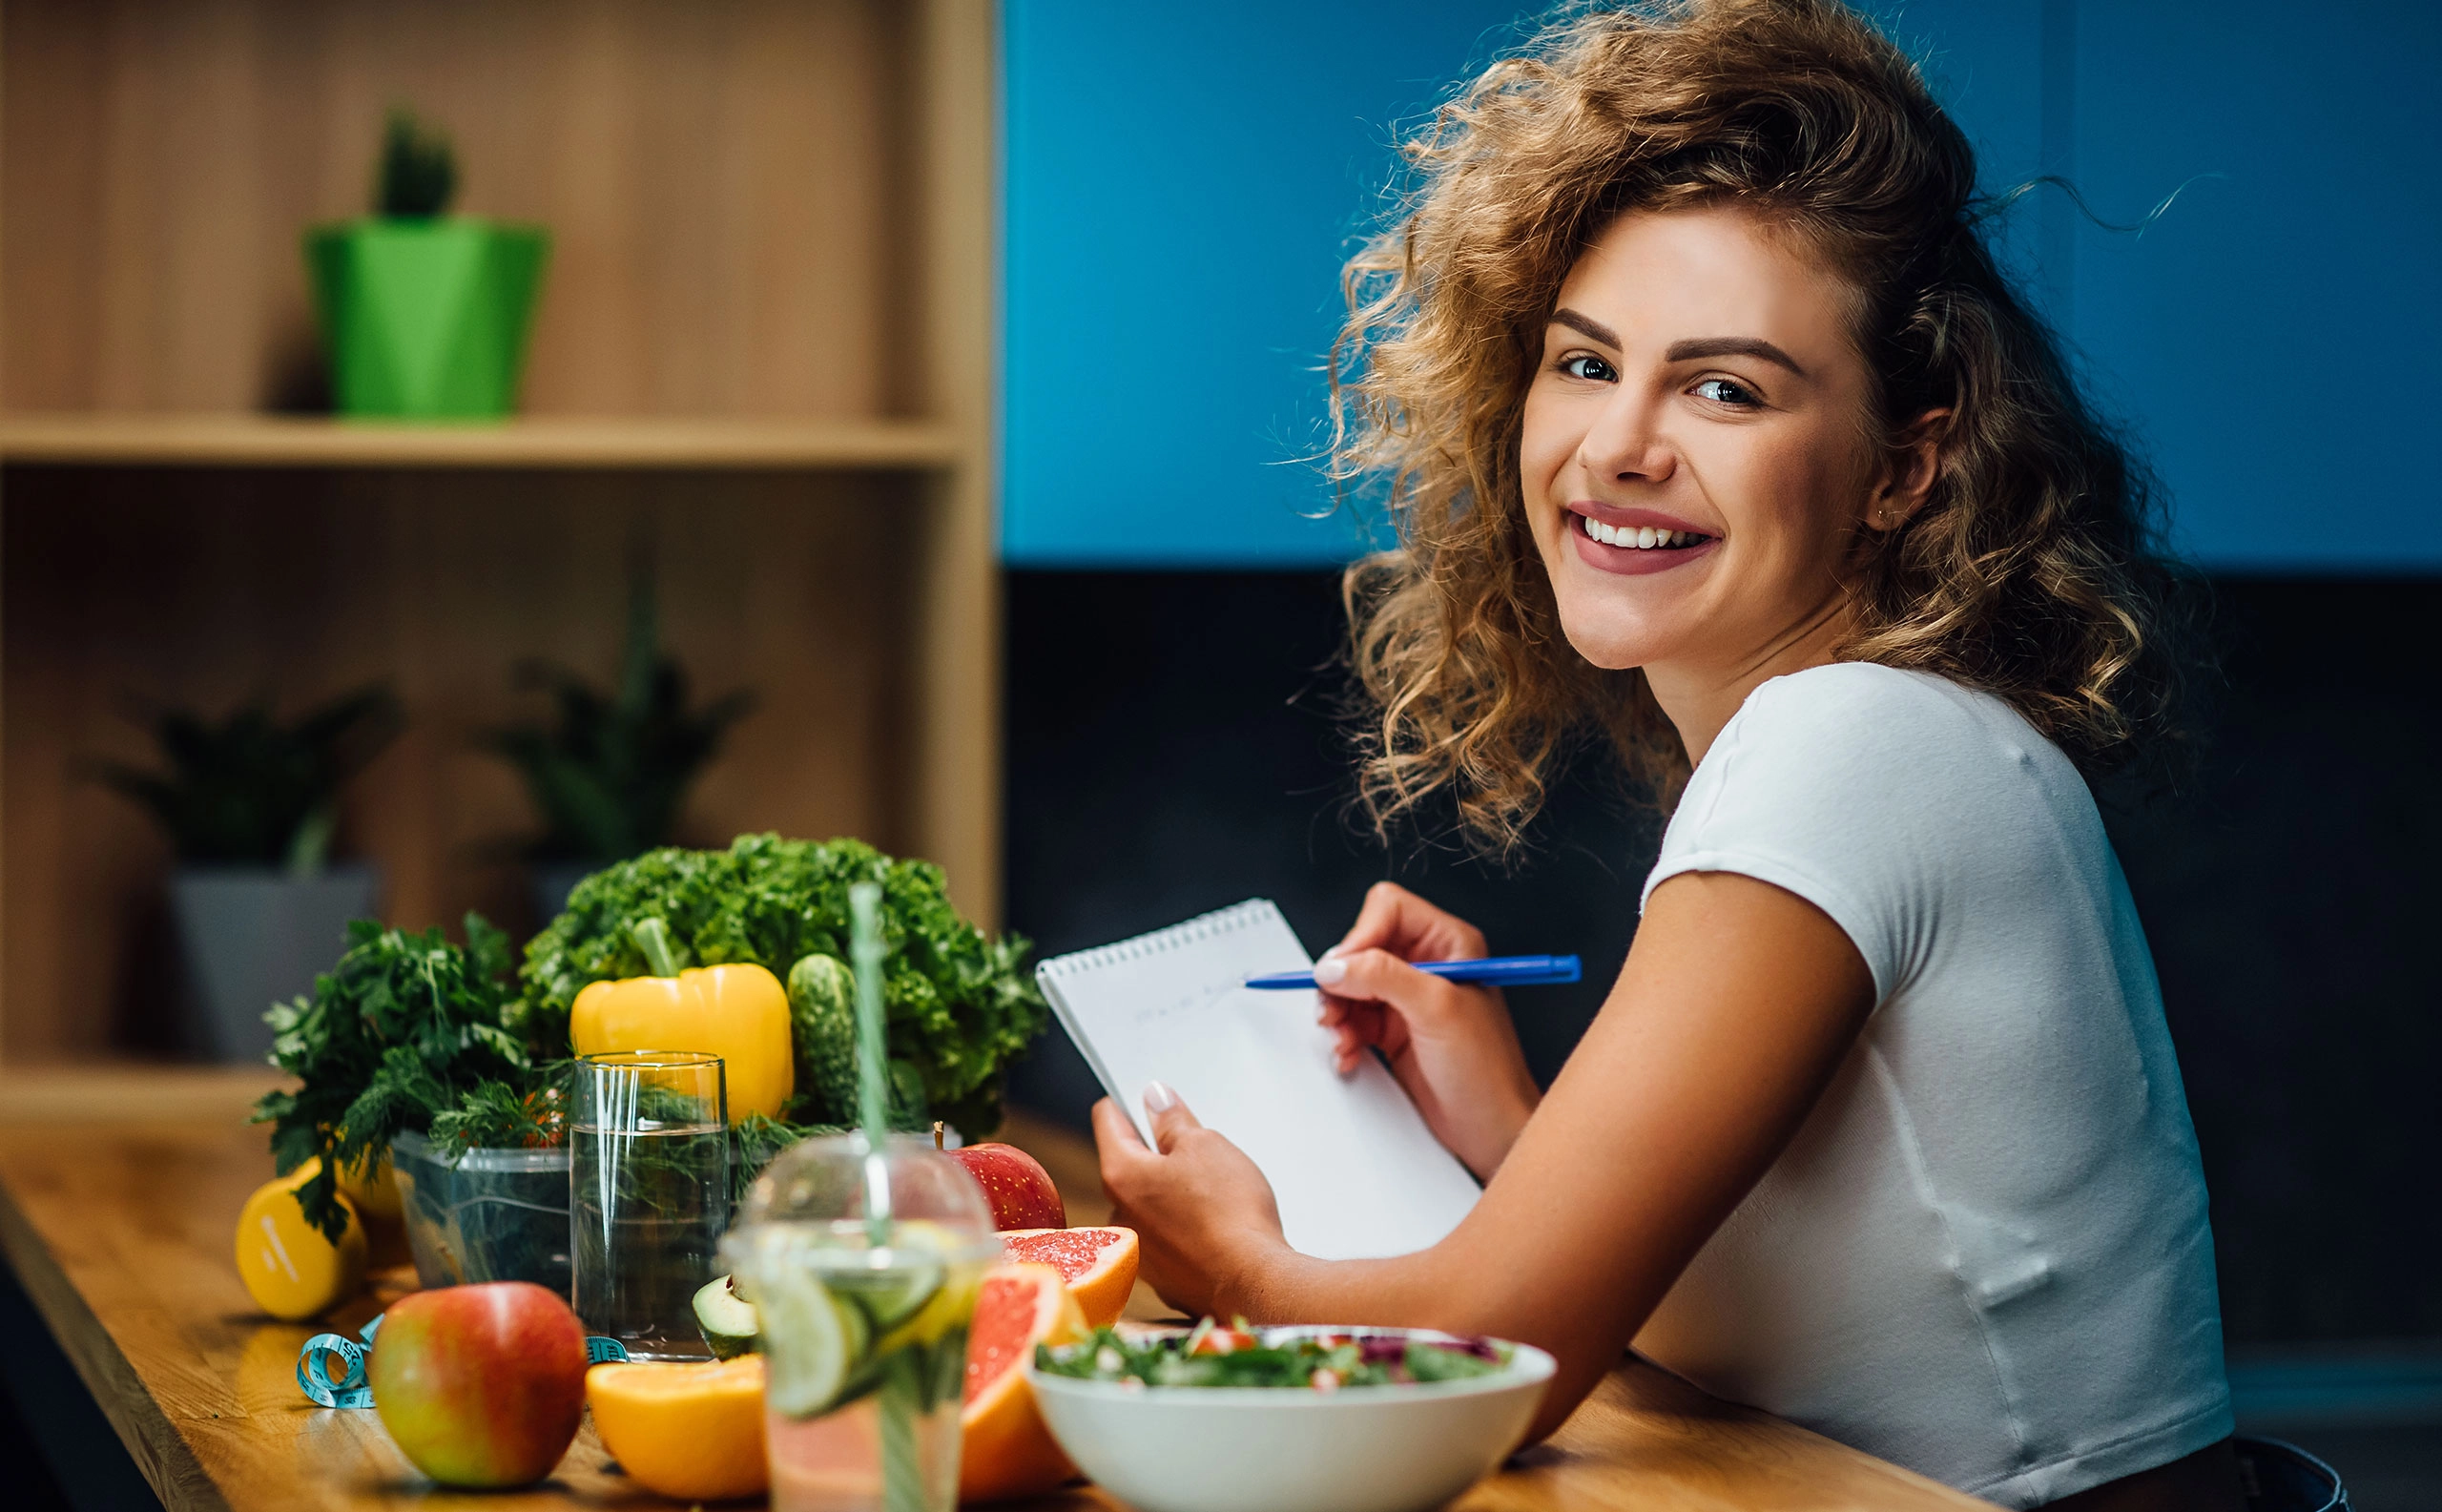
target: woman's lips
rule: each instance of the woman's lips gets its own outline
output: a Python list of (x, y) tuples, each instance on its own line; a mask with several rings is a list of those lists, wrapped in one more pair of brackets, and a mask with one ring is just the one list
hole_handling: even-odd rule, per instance
[[(1587, 534), (1588, 514), (1572, 509), (1563, 512), (1564, 528), (1580, 559), (1600, 570), (1618, 575), (1645, 575), (1663, 571), (1694, 562), (1719, 546), (1719, 536), (1702, 535), (1681, 522), (1640, 510), (1605, 510), (1604, 514), (1623, 516), (1619, 524), (1647, 526), (1659, 530), (1700, 535), (1692, 544), (1677, 547), (1659, 545), (1649, 548), (1613, 546)], [(1631, 515), (1641, 517), (1632, 521), (1624, 517)]]

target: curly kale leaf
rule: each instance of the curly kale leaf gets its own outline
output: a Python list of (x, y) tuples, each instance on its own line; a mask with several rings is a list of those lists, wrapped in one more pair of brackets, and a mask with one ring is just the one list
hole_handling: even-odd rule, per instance
[[(794, 966), (809, 956), (848, 957), (848, 887), (865, 880), (880, 884), (890, 1056), (910, 1068), (915, 1085), (896, 1115), (953, 1118), (969, 1138), (988, 1133), (999, 1123), (1000, 1070), (1040, 1032), (1047, 1020), (1044, 1002), (1022, 964), (1028, 943), (1019, 937), (991, 938), (960, 915), (948, 898), (940, 868), (927, 862), (895, 860), (856, 839), (789, 840), (769, 834), (743, 836), (723, 851), (656, 850), (596, 874), (573, 890), (565, 912), (528, 945), (515, 1021), (533, 1054), (565, 1054), (572, 999), (590, 982), (642, 975), (648, 968), (629, 931), (641, 918), (664, 919), (685, 965), (753, 961), (789, 983)], [(821, 1091), (816, 1107), (801, 1099), (798, 1115), (817, 1123), (853, 1124), (856, 1108), (836, 1106), (837, 1068), (807, 1065), (798, 1091)]]
[(272, 1150), (281, 1174), (319, 1156), (321, 1168), (297, 1193), (307, 1218), (335, 1241), (345, 1230), (346, 1214), (336, 1197), (338, 1172), (380, 1162), (398, 1132), (424, 1131), (485, 1080), (527, 1085), (533, 1065), (520, 1041), (504, 1027), (510, 952), (506, 935), (471, 913), (466, 917), (466, 946), (451, 943), (438, 927), (419, 936), (362, 920), (349, 924), (348, 948), (331, 971), (317, 977), (313, 994), (275, 1007), (266, 1016), (276, 1033), (273, 1061), (303, 1084), (293, 1091), (274, 1091), (258, 1102), (253, 1120), (273, 1124)]

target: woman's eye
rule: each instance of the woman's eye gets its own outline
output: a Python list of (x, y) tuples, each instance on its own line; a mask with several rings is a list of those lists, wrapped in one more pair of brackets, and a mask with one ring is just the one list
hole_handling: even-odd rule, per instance
[(1575, 354), (1562, 359), (1558, 369), (1568, 377), (1593, 382), (1605, 383), (1615, 382), (1617, 372), (1601, 358), (1590, 354)]
[(1735, 407), (1756, 407), (1761, 404), (1756, 395), (1740, 383), (1724, 378), (1710, 378), (1699, 382), (1691, 391), (1698, 397)]

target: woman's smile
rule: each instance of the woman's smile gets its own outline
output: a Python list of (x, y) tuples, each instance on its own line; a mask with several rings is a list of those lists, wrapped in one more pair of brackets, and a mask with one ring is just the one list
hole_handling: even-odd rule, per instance
[(1710, 555), (1722, 538), (1689, 522), (1647, 508), (1625, 508), (1582, 499), (1565, 507), (1575, 524), (1569, 532), (1580, 559), (1599, 570), (1623, 575), (1652, 574), (1693, 563)]

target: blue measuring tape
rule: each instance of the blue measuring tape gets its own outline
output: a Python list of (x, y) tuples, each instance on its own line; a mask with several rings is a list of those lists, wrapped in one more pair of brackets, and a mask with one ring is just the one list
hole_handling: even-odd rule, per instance
[[(297, 1380), (306, 1397), (321, 1408), (372, 1408), (375, 1400), (366, 1382), (364, 1365), (383, 1319), (378, 1315), (362, 1327), (358, 1339), (332, 1333), (314, 1336), (301, 1349), (297, 1368)], [(593, 1335), (586, 1339), (589, 1363), (627, 1362), (631, 1358), (623, 1344), (614, 1338)], [(336, 1381), (328, 1374), (333, 1357), (344, 1362), (344, 1374)]]

